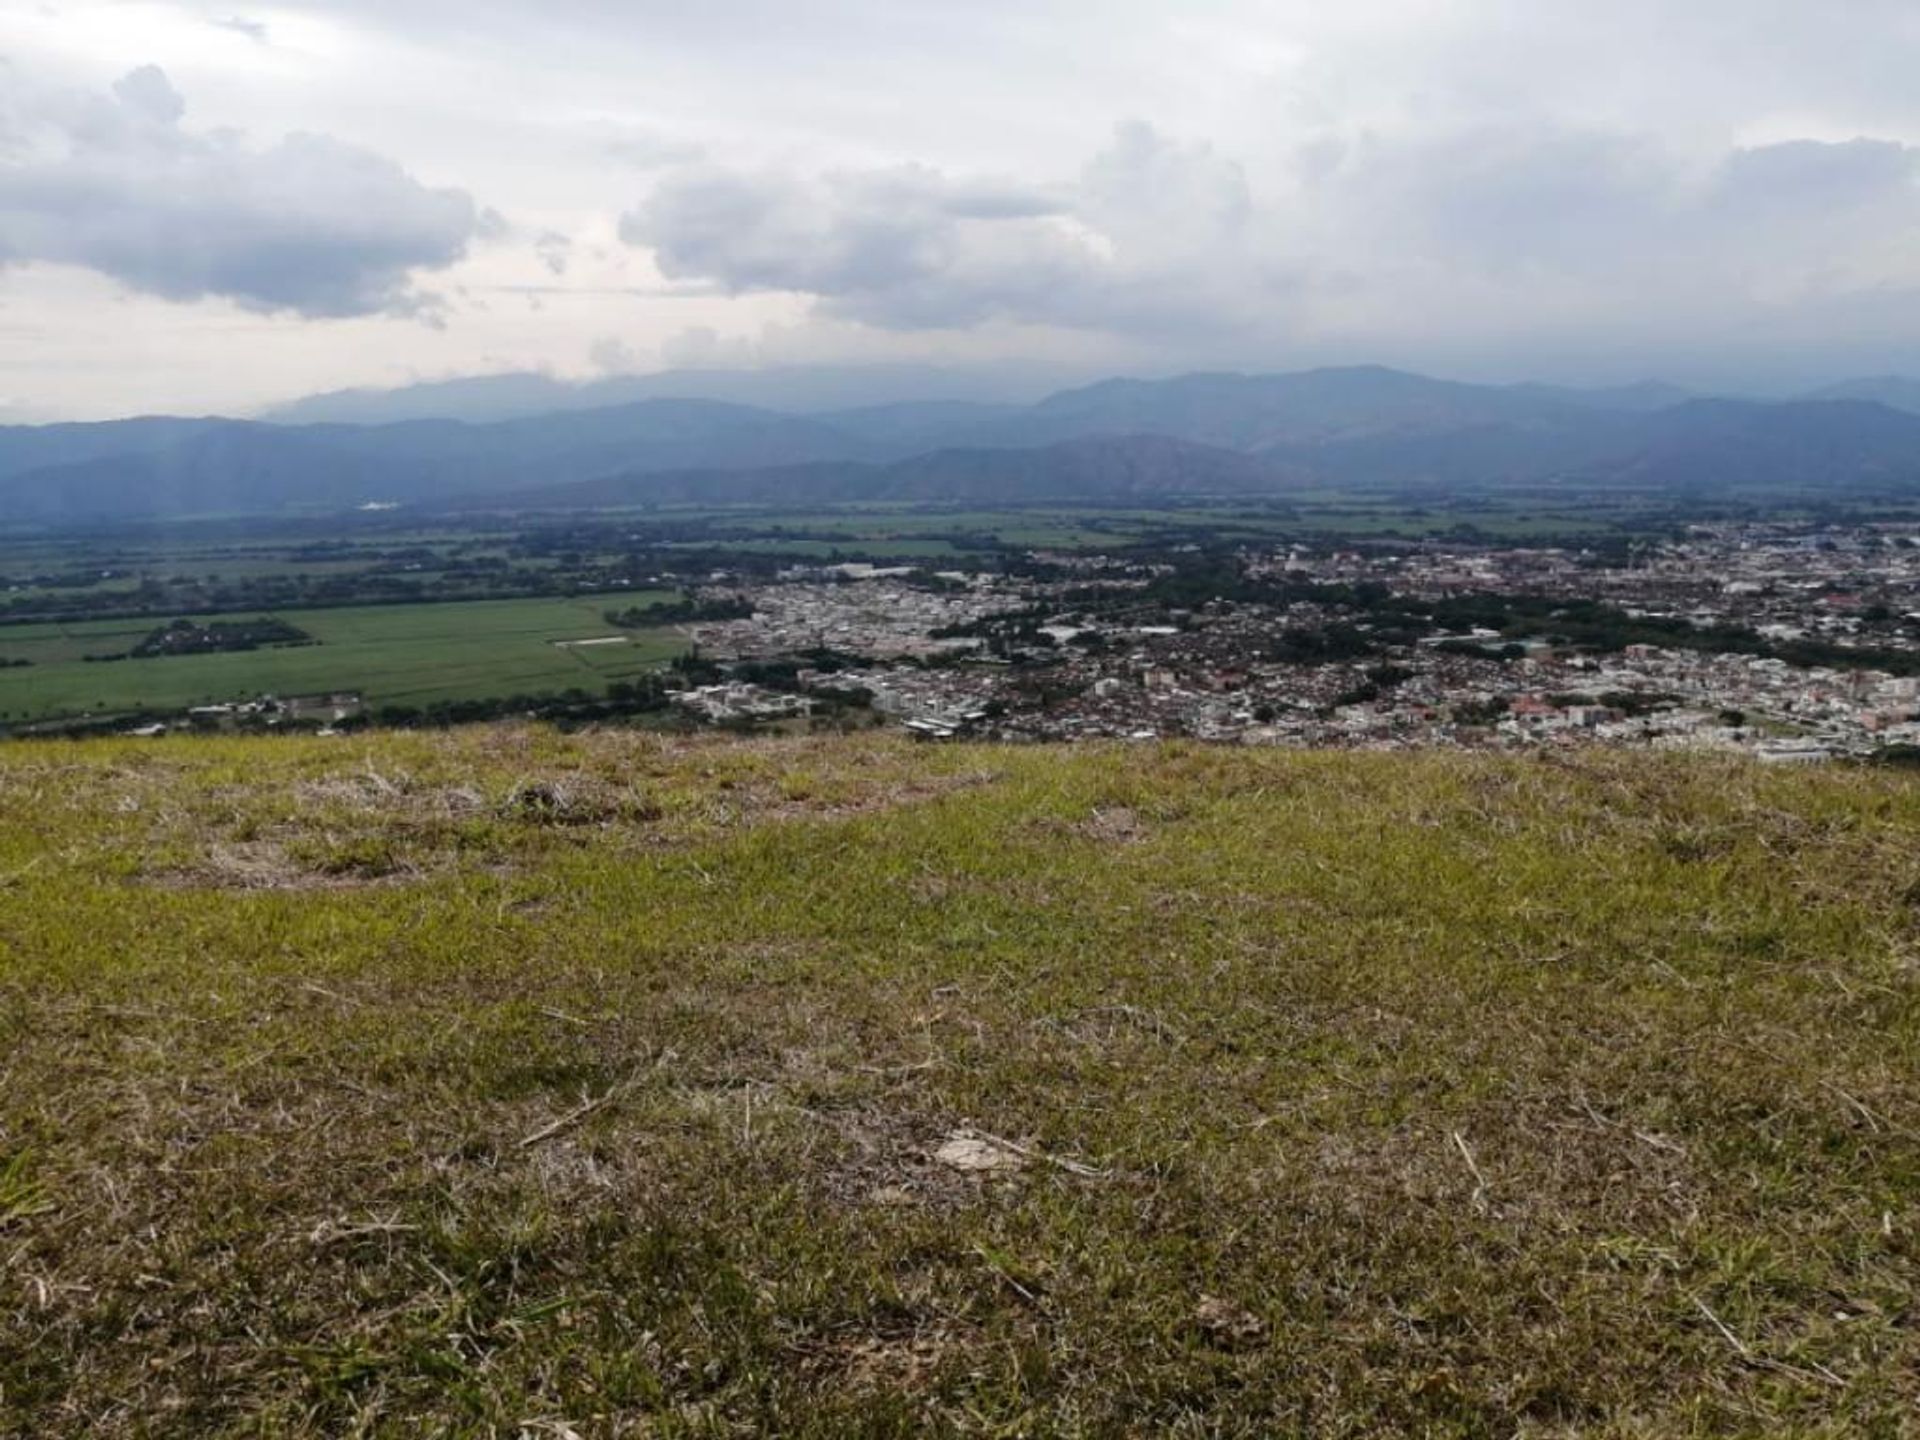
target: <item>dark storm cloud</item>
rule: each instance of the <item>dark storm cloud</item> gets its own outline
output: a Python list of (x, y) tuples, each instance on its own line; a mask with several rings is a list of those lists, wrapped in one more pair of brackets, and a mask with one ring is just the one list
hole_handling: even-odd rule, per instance
[(0, 161), (0, 262), (43, 261), (77, 265), (103, 273), (137, 290), (181, 301), (221, 295), (251, 309), (330, 317), (430, 309), (413, 284), (413, 272), (453, 264), (492, 222), (463, 191), (424, 187), (389, 159), (323, 135), (293, 134), (262, 150), (232, 132), (197, 133), (182, 124), (186, 104), (162, 71), (150, 65), (127, 74), (107, 96), (52, 95), (15, 109), (1, 128), (20, 139)]

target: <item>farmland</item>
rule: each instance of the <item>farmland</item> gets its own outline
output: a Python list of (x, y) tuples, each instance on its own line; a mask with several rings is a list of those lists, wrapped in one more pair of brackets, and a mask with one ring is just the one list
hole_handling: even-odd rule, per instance
[(361, 690), (371, 704), (406, 705), (583, 688), (597, 690), (650, 669), (685, 647), (670, 631), (628, 632), (618, 644), (579, 646), (562, 643), (617, 634), (601, 617), (613, 598), (625, 604), (672, 597), (670, 592), (633, 591), (614, 597), (556, 598), (275, 612), (278, 618), (314, 637), (313, 646), (91, 662), (86, 655), (125, 654), (154, 628), (145, 618), (0, 628), (0, 658), (30, 663), (0, 670), (0, 719), (25, 720), (82, 714), (176, 709), (268, 694), (287, 695), (339, 690)]

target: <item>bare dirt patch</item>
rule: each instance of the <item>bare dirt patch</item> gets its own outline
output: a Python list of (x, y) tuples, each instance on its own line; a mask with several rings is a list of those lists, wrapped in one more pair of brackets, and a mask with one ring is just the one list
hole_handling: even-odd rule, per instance
[(1075, 828), (1078, 833), (1088, 838), (1110, 844), (1121, 844), (1135, 842), (1145, 837), (1148, 829), (1140, 816), (1130, 807), (1116, 806), (1097, 809), (1086, 820), (1079, 823)]

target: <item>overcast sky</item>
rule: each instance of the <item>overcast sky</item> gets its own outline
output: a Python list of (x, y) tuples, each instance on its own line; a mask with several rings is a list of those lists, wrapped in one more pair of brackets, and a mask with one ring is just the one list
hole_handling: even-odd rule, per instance
[(88, 418), (148, 411), (238, 411), (314, 390), (520, 369), (575, 375), (665, 368), (911, 359), (959, 366), (1041, 361), (1090, 375), (1379, 361), (1465, 378), (1615, 381), (1655, 375), (1697, 385), (1775, 387), (1920, 367), (1920, 10), (1912, 0), (1313, 0), (1146, 4), (1125, 0), (343, 0), (265, 5), (114, 0), (0, 0), (0, 420)]

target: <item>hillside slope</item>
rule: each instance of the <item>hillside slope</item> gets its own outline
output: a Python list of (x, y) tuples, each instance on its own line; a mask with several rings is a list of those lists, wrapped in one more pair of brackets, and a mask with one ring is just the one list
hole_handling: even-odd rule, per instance
[(1920, 787), (1894, 775), (1587, 753), (1569, 759), (1264, 753), (1192, 747), (920, 748), (875, 738), (742, 742), (480, 728), (438, 736), (13, 745), (0, 750), (0, 1433), (256, 1435), (1571, 1434), (1900, 1433), (1920, 1396), (1914, 1289), (1920, 1217)]
[(993, 504), (1050, 501), (1120, 503), (1203, 496), (1259, 494), (1284, 489), (1294, 475), (1278, 461), (1151, 435), (1134, 435), (1064, 441), (1037, 449), (957, 449), (936, 451), (886, 465), (824, 462), (750, 469), (626, 473), (572, 484), (473, 497), (458, 508), (520, 508), (536, 510), (701, 502), (810, 504), (885, 501)]

